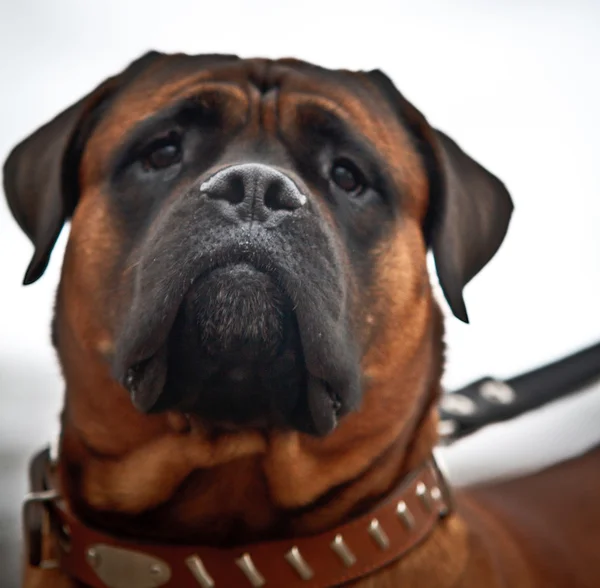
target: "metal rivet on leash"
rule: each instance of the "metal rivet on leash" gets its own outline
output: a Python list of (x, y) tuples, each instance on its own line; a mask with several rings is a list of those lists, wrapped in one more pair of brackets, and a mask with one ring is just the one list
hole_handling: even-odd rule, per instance
[(389, 548), (389, 539), (378, 520), (377, 519), (373, 519), (370, 524), (368, 530), (369, 533), (381, 549), (385, 550), (385, 549)]
[(260, 588), (267, 583), (256, 567), (249, 554), (245, 553), (243, 556), (235, 560), (236, 564), (241, 570), (254, 588)]
[(214, 588), (215, 584), (213, 579), (205, 568), (201, 559), (196, 555), (188, 557), (185, 561), (186, 565), (202, 588)]
[(313, 571), (302, 556), (299, 550), (296, 546), (293, 546), (284, 556), (287, 562), (293, 567), (302, 580), (310, 580), (314, 575)]
[(477, 409), (475, 402), (470, 398), (462, 394), (456, 393), (443, 394), (440, 400), (440, 405), (441, 409), (451, 414), (454, 414), (462, 416), (469, 416), (474, 414)]
[(409, 509), (404, 501), (400, 501), (397, 505), (396, 510), (397, 515), (405, 527), (409, 531), (413, 529), (415, 525), (415, 521), (413, 516)]
[(506, 383), (498, 380), (487, 380), (479, 387), (479, 392), (482, 397), (491, 402), (504, 405), (510, 404), (515, 400), (516, 394), (512, 387)]
[(356, 563), (356, 558), (343, 539), (342, 535), (338, 534), (330, 544), (331, 548), (341, 560), (346, 567), (350, 567)]

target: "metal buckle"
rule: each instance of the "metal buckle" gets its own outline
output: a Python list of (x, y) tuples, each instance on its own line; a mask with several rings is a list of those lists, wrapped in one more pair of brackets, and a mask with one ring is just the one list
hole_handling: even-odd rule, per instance
[(22, 519), (26, 537), (26, 542), (27, 558), (31, 566), (43, 569), (56, 569), (59, 565), (58, 560), (42, 560), (42, 538), (44, 521), (48, 522), (49, 513), (46, 505), (58, 499), (60, 495), (54, 490), (44, 490), (46, 491), (32, 492), (25, 495), (22, 506)]

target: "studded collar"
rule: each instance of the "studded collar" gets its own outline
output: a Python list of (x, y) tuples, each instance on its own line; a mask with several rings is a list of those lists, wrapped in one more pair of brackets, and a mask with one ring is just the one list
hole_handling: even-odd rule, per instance
[[(325, 533), (286, 540), (256, 543), (237, 548), (221, 549), (200, 545), (175, 545), (138, 542), (120, 538), (89, 527), (74, 515), (50, 485), (44, 482), (50, 461), (49, 452), (45, 451), (35, 456), (30, 469), (32, 490), (24, 502), (24, 523), (28, 541), (29, 564), (37, 567), (58, 568), (66, 575), (92, 588), (258, 588), (264, 586), (292, 588), (323, 588), (342, 585), (368, 575), (396, 561), (426, 538), (451, 508), (449, 487), (434, 455), (402, 481), (387, 497), (368, 513)], [(56, 559), (41, 561), (44, 518), (48, 526)]]

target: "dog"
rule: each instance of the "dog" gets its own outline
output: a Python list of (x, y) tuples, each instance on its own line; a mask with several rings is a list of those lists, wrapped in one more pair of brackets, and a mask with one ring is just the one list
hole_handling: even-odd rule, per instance
[[(294, 59), (243, 59), (227, 55), (167, 55), (151, 51), (108, 80), (18, 145), (4, 164), (4, 187), (10, 209), (35, 249), (23, 283), (30, 284), (42, 276), (57, 238), (68, 218), (71, 223), (51, 332), (66, 384), (58, 457), (48, 474), (62, 506), (51, 505), (41, 536), (43, 559), (58, 559), (56, 566), (25, 564), (24, 586), (52, 588), (81, 586), (325, 586), (329, 585), (510, 588), (600, 587), (599, 451), (527, 477), (460, 491), (447, 488), (440, 468), (428, 465), (437, 441), (437, 409), (444, 356), (442, 313), (434, 299), (425, 257), (432, 251), (441, 289), (454, 316), (468, 322), (462, 289), (495, 255), (507, 232), (514, 205), (504, 184), (430, 124), (381, 71), (332, 71)], [(173, 553), (198, 545), (180, 565)], [(283, 544), (292, 546), (281, 559), (272, 555)]]

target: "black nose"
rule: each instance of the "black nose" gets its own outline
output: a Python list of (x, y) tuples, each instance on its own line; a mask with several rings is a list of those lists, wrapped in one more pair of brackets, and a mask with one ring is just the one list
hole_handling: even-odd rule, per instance
[(214, 201), (219, 201), (224, 214), (230, 218), (240, 221), (249, 221), (266, 222), (301, 209), (307, 203), (307, 198), (299, 189), (292, 179), (273, 167), (261, 164), (242, 164), (228, 167), (218, 172), (203, 183), (200, 190)]

